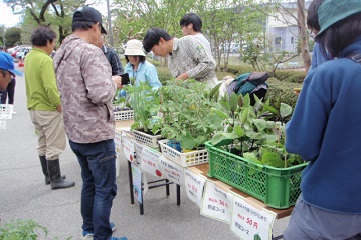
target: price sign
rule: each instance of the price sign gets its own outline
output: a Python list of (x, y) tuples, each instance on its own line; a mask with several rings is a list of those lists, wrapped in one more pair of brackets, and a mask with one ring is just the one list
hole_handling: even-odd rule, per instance
[[(159, 177), (163, 177), (163, 175), (160, 169), (159, 164), (160, 156), (161, 158), (161, 153), (153, 151), (153, 150), (147, 147), (143, 146), (143, 148), (142, 153), (140, 158), (141, 168), (144, 172), (150, 173), (152, 175)], [(137, 157), (138, 159), (138, 154)]]
[(122, 137), (123, 154), (124, 154), (128, 161), (133, 162), (134, 160), (134, 155), (135, 149), (134, 144), (134, 140), (127, 135), (123, 134)]
[(258, 208), (249, 203), (246, 199), (238, 195), (234, 194), (233, 198), (231, 222), (231, 229), (236, 235), (242, 239), (272, 239), (272, 231), (274, 222), (276, 217), (276, 213), (269, 211), (264, 208)]
[(207, 180), (202, 201), (201, 214), (230, 224), (231, 216), (230, 212), (232, 201), (232, 195), (227, 191), (217, 186), (213, 181)]
[(199, 174), (195, 174), (195, 173), (187, 169), (185, 169), (185, 187), (187, 195), (190, 200), (194, 202), (201, 208), (202, 198), (204, 185), (206, 181), (205, 177)]
[(117, 131), (115, 131), (115, 136), (114, 140), (117, 156), (119, 159), (121, 152), (122, 154), (122, 147), (121, 134), (122, 136), (121, 132)]
[(132, 173), (133, 179), (133, 187), (134, 193), (139, 202), (142, 203), (142, 172), (140, 168), (134, 164), (131, 164)]
[(139, 165), (141, 162), (142, 155), (144, 146), (143, 144), (136, 142), (138, 141), (133, 141), (134, 145), (135, 155), (135, 161), (132, 162), (135, 163)]
[(175, 163), (163, 156), (161, 156), (159, 162), (159, 166), (163, 176), (164, 177), (177, 184), (180, 185), (184, 186), (184, 168), (179, 165)]

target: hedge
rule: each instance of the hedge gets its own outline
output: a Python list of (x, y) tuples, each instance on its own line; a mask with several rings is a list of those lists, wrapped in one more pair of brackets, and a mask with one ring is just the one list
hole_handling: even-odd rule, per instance
[[(288, 104), (293, 107), (295, 107), (298, 97), (293, 93), (293, 88), (298, 88), (302, 87), (302, 83), (306, 74), (302, 71), (282, 70), (280, 71), (276, 71), (275, 77), (271, 77), (265, 82), (269, 85), (268, 91), (266, 97), (269, 98), (272, 104), (277, 101), (278, 96), (281, 96), (281, 101)], [(229, 66), (227, 72), (216, 72), (217, 77), (220, 81), (225, 76), (230, 75), (234, 77), (247, 72), (252, 72), (255, 70), (251, 67), (237, 66)], [(166, 85), (167, 81), (172, 78), (168, 67), (157, 67), (159, 79), (163, 85)]]

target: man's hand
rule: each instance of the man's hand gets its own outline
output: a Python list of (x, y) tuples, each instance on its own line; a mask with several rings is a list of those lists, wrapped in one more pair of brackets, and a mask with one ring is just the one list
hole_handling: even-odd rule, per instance
[(56, 107), (56, 109), (60, 114), (62, 111), (61, 105), (60, 105)]
[(112, 76), (112, 80), (116, 83), (117, 87), (117, 89), (121, 88), (122, 86), (122, 77), (120, 76)]
[(185, 80), (189, 78), (189, 77), (187, 73), (184, 73), (180, 75), (175, 79), (180, 80)]

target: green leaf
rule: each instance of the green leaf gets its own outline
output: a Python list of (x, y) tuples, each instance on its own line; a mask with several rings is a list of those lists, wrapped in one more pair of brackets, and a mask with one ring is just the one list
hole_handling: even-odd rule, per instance
[(263, 164), (279, 168), (283, 168), (285, 163), (284, 162), (278, 154), (273, 152), (267, 152), (262, 155), (262, 159), (261, 161)]
[(241, 113), (241, 122), (242, 126), (246, 121), (248, 116), (248, 109), (246, 108), (245, 107)]
[(238, 95), (234, 93), (232, 93), (232, 94), (229, 101), (229, 106), (230, 110), (232, 113), (235, 112), (236, 108), (237, 110), (238, 102)]
[(279, 113), (279, 111), (275, 108), (271, 106), (265, 105), (264, 104), (264, 109), (268, 111), (273, 113), (274, 114), (278, 115)]
[(244, 135), (245, 133), (242, 127), (240, 126), (236, 126), (233, 128), (233, 132), (239, 137), (245, 136)]
[(211, 108), (213, 109), (211, 110), (223, 119), (225, 119), (229, 118), (228, 114), (225, 113), (219, 109), (215, 108)]
[(255, 125), (257, 129), (257, 130), (261, 132), (262, 131), (266, 128), (266, 121), (262, 119), (254, 119), (253, 122)]
[(290, 115), (291, 114), (293, 109), (292, 108), (292, 107), (287, 104), (283, 103), (281, 103), (280, 112), (282, 118), (284, 118)]
[(251, 161), (257, 164), (263, 165), (261, 161), (259, 161), (253, 152), (245, 152), (244, 154), (243, 152), (243, 157), (246, 159)]

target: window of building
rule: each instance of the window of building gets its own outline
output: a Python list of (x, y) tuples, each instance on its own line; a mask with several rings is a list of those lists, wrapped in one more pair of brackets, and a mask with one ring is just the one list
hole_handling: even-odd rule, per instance
[(281, 37), (276, 37), (275, 40), (276, 45), (277, 44), (281, 44)]
[(292, 36), (291, 39), (291, 44), (294, 44), (294, 36)]

